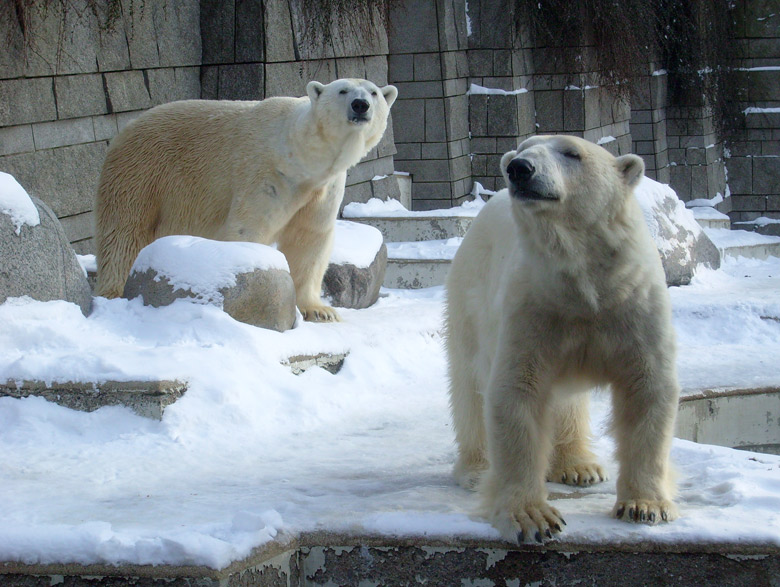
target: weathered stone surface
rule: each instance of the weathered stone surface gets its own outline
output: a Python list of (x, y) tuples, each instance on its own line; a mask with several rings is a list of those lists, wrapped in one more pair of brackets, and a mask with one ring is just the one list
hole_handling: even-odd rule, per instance
[(383, 243), (375, 259), (368, 268), (363, 268), (350, 264), (330, 264), (323, 280), (323, 294), (330, 299), (333, 306), (358, 309), (366, 308), (372, 305), (377, 301), (384, 278), (387, 265), (387, 248)]
[(156, 307), (166, 306), (181, 298), (191, 298), (200, 302), (221, 306), (224, 311), (235, 319), (248, 324), (280, 331), (288, 330), (295, 324), (295, 306), (296, 300), (294, 286), (289, 272), (279, 269), (255, 270), (235, 275), (235, 284), (228, 284), (218, 289), (218, 295), (206, 298), (188, 289), (174, 288), (167, 277), (160, 275), (154, 268), (143, 271), (132, 271), (124, 289), (123, 297), (130, 299), (142, 295), (144, 304)]
[(642, 192), (646, 197), (640, 201), (647, 225), (659, 251), (662, 261), (668, 285), (685, 285), (689, 283), (697, 266), (701, 264), (716, 270), (720, 265), (720, 252), (701, 228), (690, 211), (685, 209), (683, 204), (669, 187), (645, 178)]
[(92, 304), (91, 291), (85, 274), (78, 262), (59, 221), (50, 208), (33, 196), (32, 200), (40, 215), (40, 224), (36, 226), (21, 225), (18, 235), (9, 215), (0, 212), (0, 304), (10, 297), (28, 296), (39, 301), (64, 300), (77, 304), (85, 315), (89, 314)]

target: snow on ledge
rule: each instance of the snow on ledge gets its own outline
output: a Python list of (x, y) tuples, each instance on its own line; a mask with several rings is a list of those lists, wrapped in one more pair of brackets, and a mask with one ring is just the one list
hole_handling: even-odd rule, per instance
[(399, 201), (392, 199), (384, 201), (377, 198), (371, 198), (368, 202), (364, 203), (353, 202), (345, 206), (342, 213), (343, 218), (416, 218), (462, 216), (471, 217), (476, 216), (484, 205), (484, 201), (480, 197), (456, 207), (424, 211), (411, 211), (404, 207)]
[(476, 84), (472, 83), (466, 95), (515, 95), (527, 93), (529, 89), (523, 88), (512, 90), (505, 90), (497, 88), (489, 88)]
[(40, 217), (36, 207), (27, 193), (11, 174), (0, 172), (0, 213), (8, 215), (15, 228), (15, 234), (20, 235), (22, 225), (35, 226), (40, 225)]

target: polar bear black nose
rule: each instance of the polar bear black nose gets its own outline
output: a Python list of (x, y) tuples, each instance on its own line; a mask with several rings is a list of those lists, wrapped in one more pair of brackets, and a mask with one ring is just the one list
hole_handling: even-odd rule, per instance
[(353, 100), (351, 104), (352, 110), (357, 114), (365, 114), (369, 109), (370, 106), (367, 100), (357, 98)]
[(507, 165), (507, 175), (511, 182), (516, 183), (526, 181), (535, 173), (535, 168), (529, 160), (520, 158), (515, 158)]

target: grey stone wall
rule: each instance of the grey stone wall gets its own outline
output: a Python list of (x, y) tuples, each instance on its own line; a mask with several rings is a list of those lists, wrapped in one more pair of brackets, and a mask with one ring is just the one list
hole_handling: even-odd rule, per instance
[(146, 2), (143, 10), (129, 10), (130, 2), (123, 2), (122, 13), (113, 31), (101, 30), (97, 18), (82, 0), (73, 0), (70, 11), (63, 17), (60, 3), (50, 3), (45, 11), (32, 13), (31, 25), (28, 31), (32, 44), (28, 47), (23, 41), (20, 24), (13, 15), (4, 11), (0, 16), (0, 39), (9, 39), (8, 50), (0, 51), (0, 169), (14, 175), (27, 190), (50, 206), (60, 219), (77, 252), (92, 252), (93, 221), (92, 216), (94, 194), (108, 142), (127, 122), (149, 107), (173, 100), (199, 97), (201, 48), (198, 1)]
[[(728, 171), (728, 183), (731, 193), (729, 214), (733, 222), (750, 221), (760, 217), (780, 219), (780, 16), (776, 2), (767, 0), (738, 3), (740, 48), (738, 83), (745, 91), (740, 107), (744, 121), (744, 131), (727, 143), (726, 167)], [(763, 231), (778, 234), (780, 225), (770, 225)]]

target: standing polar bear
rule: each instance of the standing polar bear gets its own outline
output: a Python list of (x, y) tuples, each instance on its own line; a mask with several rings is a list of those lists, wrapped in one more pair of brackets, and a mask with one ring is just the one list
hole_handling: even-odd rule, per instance
[(321, 321), (339, 320), (337, 312), (321, 302), (321, 287), (332, 247), (334, 224), (345, 189), (346, 171), (378, 144), (386, 128), (390, 109), (397, 96), (397, 89), (390, 85), (380, 88), (365, 79), (340, 79), (325, 85), (312, 80), (307, 86), (307, 96), (300, 98), (278, 97), (256, 102), (192, 100), (169, 103), (152, 109), (127, 126), (111, 143), (101, 174), (96, 203), (97, 226), (98, 296), (121, 297), (127, 277), (139, 251), (157, 238), (178, 233), (226, 241), (250, 241), (269, 245), (276, 242), (287, 259), (296, 291), (298, 306), (306, 320)]
[(501, 168), (508, 187), (488, 202), (468, 232), (454, 260), (447, 284), (446, 340), (449, 360), (450, 397), (458, 449), (455, 475), (461, 485), (481, 492), (482, 514), (509, 540), (542, 542), (566, 524), (558, 511), (547, 503), (546, 479), (581, 486), (606, 479), (589, 446), (588, 390), (594, 385), (611, 384), (619, 473), (614, 514), (619, 519), (653, 523), (676, 518), (669, 455), (679, 391), (675, 363), (675, 344), (669, 298), (661, 262), (632, 190), (645, 172), (642, 160), (633, 154), (615, 158), (603, 148), (576, 137), (537, 135), (502, 157)]

